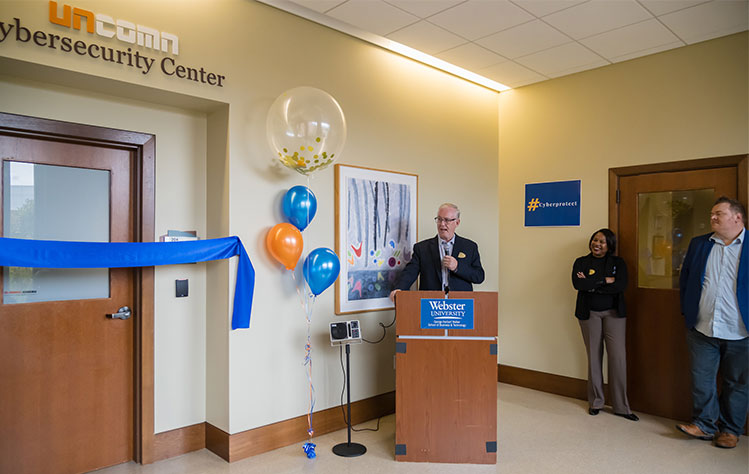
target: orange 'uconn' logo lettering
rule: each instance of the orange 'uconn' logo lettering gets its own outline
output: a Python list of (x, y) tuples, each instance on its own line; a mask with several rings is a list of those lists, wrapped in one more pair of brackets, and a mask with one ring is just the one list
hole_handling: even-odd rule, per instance
[(81, 19), (86, 18), (86, 32), (108, 38), (115, 37), (120, 41), (141, 46), (159, 51), (169, 52), (171, 45), (171, 54), (179, 55), (179, 40), (177, 36), (166, 32), (160, 32), (155, 29), (123, 20), (115, 20), (106, 14), (95, 14), (90, 11), (63, 4), (62, 17), (58, 16), (59, 8), (57, 2), (50, 0), (49, 5), (49, 21), (54, 24), (77, 30), (81, 30)]
[(81, 18), (86, 18), (86, 28), (89, 33), (94, 33), (94, 14), (90, 11), (77, 8), (72, 8), (72, 16), (71, 13), (71, 7), (67, 5), (63, 5), (63, 17), (59, 18), (57, 15), (58, 7), (56, 1), (49, 1), (49, 19), (52, 23), (71, 28), (71, 16), (72, 18), (72, 27), (75, 29), (80, 30), (81, 24)]

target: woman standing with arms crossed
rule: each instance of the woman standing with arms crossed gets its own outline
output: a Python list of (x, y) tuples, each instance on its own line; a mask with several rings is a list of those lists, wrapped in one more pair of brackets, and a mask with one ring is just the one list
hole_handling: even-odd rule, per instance
[(600, 229), (591, 236), (589, 243), (590, 253), (575, 260), (572, 272), (573, 285), (578, 291), (575, 314), (579, 321), (586, 348), (588, 363), (588, 398), (590, 415), (597, 415), (604, 405), (602, 366), (604, 340), (607, 349), (611, 403), (615, 415), (634, 421), (640, 419), (630, 410), (626, 392), (626, 350), (625, 346), (626, 326), (624, 293), (627, 283), (627, 271), (625, 262), (613, 254), (616, 249), (616, 237), (610, 229)]

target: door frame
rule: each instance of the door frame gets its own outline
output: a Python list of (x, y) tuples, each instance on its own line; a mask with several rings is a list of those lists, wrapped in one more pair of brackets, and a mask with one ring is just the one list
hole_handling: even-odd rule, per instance
[(619, 223), (619, 181), (622, 177), (663, 172), (690, 171), (717, 168), (728, 168), (733, 167), (737, 168), (738, 186), (738, 198), (746, 207), (749, 203), (749, 154), (737, 155), (680, 161), (612, 168), (609, 169), (609, 215), (608, 219), (609, 227), (614, 233), (618, 235)]
[[(28, 138), (47, 139), (70, 143), (110, 146), (130, 151), (134, 157), (132, 166), (131, 192), (133, 205), (133, 234), (135, 242), (154, 242), (155, 231), (155, 135), (33, 117), (0, 112), (0, 131), (5, 134)], [(141, 267), (133, 269), (134, 281), (134, 331), (133, 364), (134, 380), (133, 409), (134, 461), (144, 464), (153, 463), (155, 442), (154, 427), (154, 267)]]

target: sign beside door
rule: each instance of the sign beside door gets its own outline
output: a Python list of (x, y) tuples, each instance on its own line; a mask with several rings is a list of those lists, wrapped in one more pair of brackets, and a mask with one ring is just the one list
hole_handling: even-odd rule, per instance
[(581, 180), (525, 184), (525, 226), (580, 226), (580, 212)]

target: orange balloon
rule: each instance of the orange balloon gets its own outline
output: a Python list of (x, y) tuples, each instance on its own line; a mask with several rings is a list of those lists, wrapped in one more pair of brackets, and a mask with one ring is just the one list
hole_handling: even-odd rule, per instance
[(301, 232), (293, 225), (289, 223), (280, 223), (271, 228), (267, 236), (266, 243), (268, 250), (272, 256), (289, 270), (294, 270), (298, 262), (303, 250), (303, 241)]

